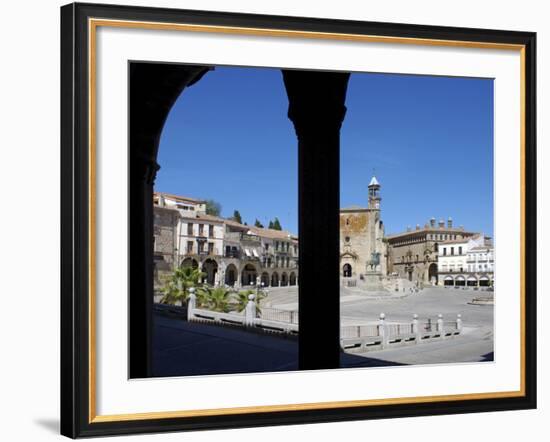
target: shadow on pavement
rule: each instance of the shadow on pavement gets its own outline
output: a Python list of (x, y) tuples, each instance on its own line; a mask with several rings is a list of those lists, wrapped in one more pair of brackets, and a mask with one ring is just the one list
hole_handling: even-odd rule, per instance
[[(153, 324), (153, 347), (152, 376), (158, 377), (250, 373), (290, 371), (298, 370), (298, 337), (277, 333), (266, 333), (244, 329), (240, 327), (227, 327), (207, 323), (189, 322), (180, 318), (171, 317), (155, 312)], [(394, 366), (403, 364), (372, 358), (341, 352), (341, 368)]]
[(396, 366), (401, 366), (406, 364), (374, 358), (341, 352), (340, 363), (341, 368), (373, 367)]

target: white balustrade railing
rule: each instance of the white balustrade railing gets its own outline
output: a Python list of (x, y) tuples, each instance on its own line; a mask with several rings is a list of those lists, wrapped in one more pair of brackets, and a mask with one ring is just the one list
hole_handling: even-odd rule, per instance
[(455, 321), (443, 321), (443, 316), (439, 314), (436, 321), (429, 320), (425, 322), (419, 322), (418, 315), (414, 314), (411, 322), (401, 323), (387, 323), (385, 313), (380, 313), (378, 324), (374, 325), (352, 326), (345, 326), (341, 328), (341, 334), (340, 339), (342, 348), (349, 352), (358, 353), (375, 350), (379, 350), (406, 345), (412, 345), (435, 341), (441, 339), (451, 338), (460, 334), (462, 330), (462, 320), (459, 313)]
[[(418, 344), (441, 339), (451, 338), (460, 334), (462, 330), (462, 319), (459, 313), (454, 321), (443, 321), (443, 315), (439, 314), (436, 321), (431, 320), (419, 322), (418, 315), (414, 314), (411, 322), (387, 322), (385, 313), (381, 313), (378, 322), (373, 324), (346, 326), (341, 327), (340, 342), (343, 349), (350, 352), (362, 352), (390, 348), (402, 345)], [(194, 289), (190, 289), (190, 295), (187, 308), (187, 321), (206, 321), (260, 328), (288, 333), (298, 333), (299, 329), (298, 311), (293, 311), (263, 307), (259, 309), (256, 304), (254, 294), (250, 294), (248, 302), (243, 312), (239, 313), (235, 312), (224, 313), (198, 308)]]

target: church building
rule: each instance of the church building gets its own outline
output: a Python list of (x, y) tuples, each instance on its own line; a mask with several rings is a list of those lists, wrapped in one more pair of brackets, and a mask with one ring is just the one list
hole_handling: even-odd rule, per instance
[(374, 175), (368, 186), (368, 207), (352, 206), (340, 209), (340, 275), (345, 286), (370, 286), (375, 289), (381, 286), (382, 277), (387, 274), (387, 249), (384, 237), (384, 227), (381, 218), (381, 209), (380, 184)]

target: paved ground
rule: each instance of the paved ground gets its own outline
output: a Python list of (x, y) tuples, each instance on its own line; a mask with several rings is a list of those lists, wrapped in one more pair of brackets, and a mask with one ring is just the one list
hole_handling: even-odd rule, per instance
[(237, 328), (198, 323), (190, 323), (181, 319), (164, 317), (155, 312), (153, 334), (153, 376), (172, 376), (281, 371), (298, 370), (298, 346), (296, 338), (286, 338), (282, 335), (253, 333), (241, 328)]
[[(442, 314), (444, 320), (452, 321), (461, 313), (463, 325), (463, 335), (448, 340), (360, 354), (356, 354), (356, 358), (367, 357), (400, 364), (420, 364), (487, 361), (493, 359), (493, 322), (494, 306), (469, 304), (472, 298), (486, 295), (486, 293), (472, 290), (433, 288), (426, 288), (416, 293), (404, 292), (382, 292), (366, 293), (353, 289), (343, 288), (341, 294), (341, 325), (351, 325), (372, 324), (378, 320), (380, 313), (385, 313), (387, 322), (410, 322), (414, 313), (418, 314), (420, 321), (430, 319), (436, 322), (438, 314)], [(271, 289), (264, 303), (274, 308), (294, 310), (298, 308), (298, 293), (295, 287)], [(359, 358), (356, 363), (361, 366)]]
[[(385, 313), (388, 322), (410, 321), (414, 313), (418, 314), (420, 320), (430, 318), (435, 321), (439, 313), (443, 314), (445, 320), (455, 320), (457, 313), (461, 313), (464, 327), (461, 336), (446, 340), (359, 354), (342, 353), (341, 367), (369, 367), (395, 365), (493, 361), (493, 306), (468, 305), (472, 298), (482, 294), (476, 291), (436, 288), (429, 288), (416, 293), (359, 293), (352, 289), (344, 289), (341, 294), (342, 325), (358, 325), (377, 321), (380, 313)], [(172, 376), (284, 371), (298, 370), (298, 339), (275, 334), (251, 332), (244, 329), (188, 322), (181, 319), (168, 318), (155, 312), (154, 321), (153, 376)], [(294, 310), (298, 309), (297, 288), (272, 288), (262, 304), (275, 308)]]
[[(153, 335), (153, 376), (158, 377), (200, 375), (246, 373), (261, 372), (293, 371), (298, 369), (298, 341), (296, 337), (287, 338), (283, 335), (251, 332), (241, 328), (235, 328), (188, 322), (178, 318), (171, 318), (155, 313)], [(383, 358), (355, 356), (342, 353), (341, 362), (342, 367), (376, 367), (402, 364), (389, 361)]]
[[(385, 313), (387, 321), (410, 321), (415, 313), (419, 315), (420, 320), (429, 318), (436, 319), (438, 314), (442, 314), (445, 320), (454, 320), (457, 314), (461, 314), (464, 326), (477, 328), (482, 327), (492, 330), (493, 326), (493, 306), (484, 306), (467, 304), (474, 298), (487, 293), (471, 290), (432, 288), (424, 289), (416, 293), (388, 292), (361, 293), (355, 290), (343, 288), (341, 295), (341, 311), (342, 325), (357, 325), (371, 322), (378, 320), (380, 313)], [(296, 287), (272, 288), (262, 304), (270, 307), (291, 310), (298, 310), (298, 293)]]

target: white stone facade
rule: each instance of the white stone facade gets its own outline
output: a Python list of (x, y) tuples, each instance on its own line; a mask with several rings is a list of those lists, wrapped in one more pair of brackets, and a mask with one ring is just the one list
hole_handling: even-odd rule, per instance
[(480, 234), (465, 241), (448, 241), (441, 244), (439, 250), (439, 285), (450, 287), (492, 287), (494, 284), (494, 252), (492, 244), (489, 238)]

